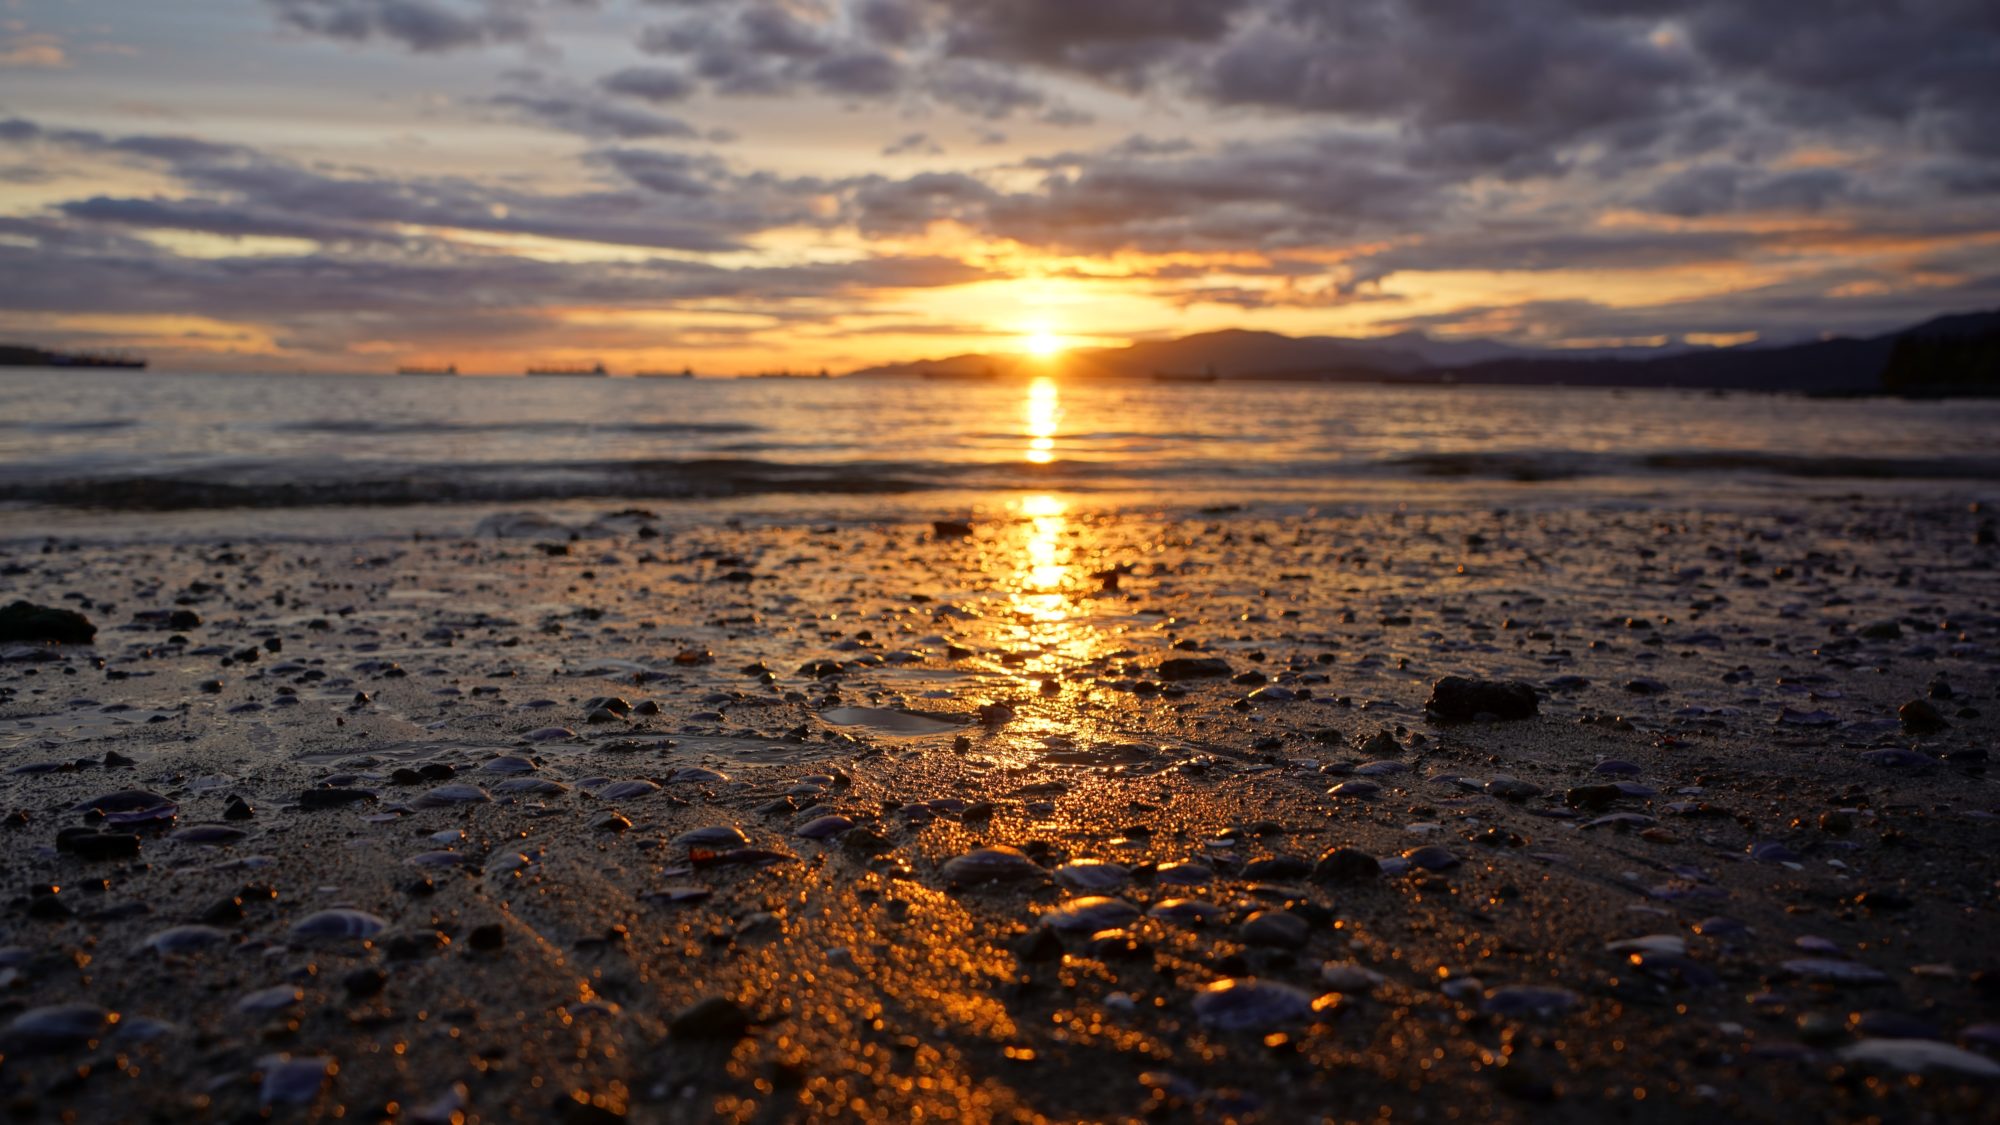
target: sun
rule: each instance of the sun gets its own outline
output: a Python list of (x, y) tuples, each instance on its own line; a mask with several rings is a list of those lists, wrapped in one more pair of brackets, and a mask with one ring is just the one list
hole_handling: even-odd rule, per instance
[(1054, 334), (1044, 328), (1034, 328), (1024, 334), (1021, 339), (1021, 348), (1028, 354), (1038, 359), (1049, 359), (1061, 353), (1067, 344), (1064, 338)]

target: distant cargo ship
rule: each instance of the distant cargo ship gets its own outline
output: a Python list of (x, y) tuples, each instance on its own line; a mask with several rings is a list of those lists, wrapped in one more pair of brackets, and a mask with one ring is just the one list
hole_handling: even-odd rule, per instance
[(646, 378), (672, 378), (691, 379), (695, 377), (693, 370), (689, 368), (679, 372), (663, 371), (638, 371), (634, 373), (635, 377)]
[(454, 363), (440, 366), (411, 365), (398, 367), (396, 374), (401, 375), (424, 376), (455, 376), (459, 373)]
[(607, 368), (601, 361), (588, 367), (555, 365), (541, 366), (532, 366), (526, 369), (526, 374), (532, 376), (606, 376), (610, 374)]
[(109, 353), (67, 352), (47, 350), (23, 345), (0, 345), (0, 366), (78, 367), (99, 368), (144, 369), (149, 364), (145, 358)]

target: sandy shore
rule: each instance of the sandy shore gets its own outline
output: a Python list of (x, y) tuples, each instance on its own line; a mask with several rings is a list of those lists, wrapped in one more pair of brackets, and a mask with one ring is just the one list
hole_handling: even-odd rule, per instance
[[(2000, 798), (1987, 771), (2000, 673), (2000, 583), (1989, 513), (1826, 497), (1779, 512), (1329, 512), (1312, 519), (1094, 514), (1049, 503), (960, 537), (922, 524), (670, 528), (629, 512), (571, 532), (523, 520), (508, 537), (16, 548), (0, 559), (0, 598), (81, 611), (98, 629), (93, 645), (0, 644), (0, 796), (8, 902), (0, 971), (0, 1094), (17, 1117), (101, 1121), (331, 1117), (416, 1120), (1156, 1119), (1965, 1120), (1988, 1114), (2000, 1065), (2000, 958), (1993, 947)], [(1443, 676), (1531, 684), (1534, 717), (1448, 723), (1424, 708)]]

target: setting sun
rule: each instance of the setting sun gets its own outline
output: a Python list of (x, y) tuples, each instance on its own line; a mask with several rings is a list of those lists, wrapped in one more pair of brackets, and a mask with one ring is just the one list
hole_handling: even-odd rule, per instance
[(1066, 347), (1065, 339), (1044, 329), (1034, 329), (1022, 337), (1021, 346), (1026, 353), (1038, 359), (1048, 359), (1060, 354)]

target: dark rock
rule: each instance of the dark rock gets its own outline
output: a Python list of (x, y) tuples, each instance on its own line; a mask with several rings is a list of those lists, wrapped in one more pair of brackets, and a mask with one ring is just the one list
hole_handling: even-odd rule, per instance
[(60, 644), (89, 644), (94, 637), (97, 628), (82, 614), (62, 608), (38, 606), (23, 600), (18, 600), (0, 609), (0, 641), (49, 642)]
[(1316, 882), (1329, 883), (1363, 882), (1377, 878), (1381, 872), (1380, 864), (1374, 856), (1351, 847), (1338, 847), (1328, 851), (1321, 856), (1312, 872), (1312, 877)]
[(720, 1040), (731, 1041), (742, 1038), (748, 1031), (752, 1021), (748, 1012), (736, 1002), (722, 997), (709, 997), (698, 1002), (675, 1016), (669, 1023), (671, 1033), (675, 1038), (698, 1040)]
[(1945, 729), (1949, 725), (1935, 706), (1924, 700), (1913, 700), (1906, 703), (1899, 709), (1898, 714), (1902, 727), (1906, 732), (1919, 735), (1936, 733)]
[(1434, 718), (1450, 721), (1469, 721), (1486, 714), (1501, 720), (1518, 720), (1533, 717), (1538, 711), (1538, 700), (1533, 686), (1517, 681), (1486, 681), (1453, 676), (1441, 679), (1434, 684), (1425, 708)]
[(300, 807), (305, 810), (320, 810), (346, 806), (350, 804), (376, 801), (376, 796), (372, 793), (362, 790), (342, 788), (323, 788), (302, 791), (298, 799)]
[(1173, 682), (1207, 678), (1229, 677), (1232, 673), (1230, 665), (1223, 659), (1214, 657), (1198, 658), (1177, 657), (1163, 660), (1155, 673), (1161, 681)]
[(59, 839), (59, 847), (85, 860), (98, 861), (136, 857), (140, 851), (140, 838), (135, 835), (91, 832), (85, 831)]

